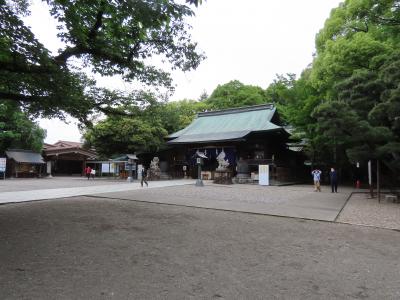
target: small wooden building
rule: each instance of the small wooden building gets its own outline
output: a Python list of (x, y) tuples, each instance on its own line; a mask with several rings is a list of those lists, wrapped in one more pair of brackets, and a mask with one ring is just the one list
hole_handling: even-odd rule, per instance
[(199, 113), (196, 119), (187, 127), (169, 136), (167, 144), (171, 147), (162, 159), (168, 160), (169, 171), (177, 177), (188, 175), (197, 178), (194, 155), (198, 151), (203, 152), (208, 158), (204, 163), (203, 170), (209, 179), (213, 179), (213, 173), (218, 166), (217, 157), (222, 151), (229, 162), (229, 167), (236, 177), (239, 173), (250, 181), (258, 178), (258, 166), (268, 164), (271, 168), (270, 176), (272, 180), (284, 182), (294, 181), (304, 173), (304, 157), (300, 152), (290, 150), (288, 144), (290, 135), (281, 123), (276, 107), (272, 104), (260, 105)]
[(44, 144), (43, 154), (45, 159), (47, 163), (47, 173), (51, 173), (53, 175), (82, 175), (84, 170), (86, 166), (86, 161), (92, 160), (96, 158), (96, 152), (91, 149), (84, 149), (82, 143), (66, 141), (59, 141), (54, 144)]
[(40, 177), (44, 171), (44, 167), (45, 163), (40, 153), (29, 150), (14, 149), (10, 149), (5, 151), (7, 158), (7, 163), (6, 172), (7, 176), (18, 178), (27, 178)]

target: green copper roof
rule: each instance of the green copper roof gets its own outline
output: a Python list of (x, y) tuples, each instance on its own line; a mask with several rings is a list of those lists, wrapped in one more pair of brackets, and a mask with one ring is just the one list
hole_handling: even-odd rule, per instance
[(232, 109), (209, 112), (199, 113), (197, 118), (187, 127), (169, 136), (170, 139), (169, 144), (191, 143), (201, 143), (215, 141), (238, 140), (242, 139), (251, 132), (266, 131), (282, 129), (282, 127), (275, 125), (271, 121), (277, 109), (272, 105), (261, 105)]

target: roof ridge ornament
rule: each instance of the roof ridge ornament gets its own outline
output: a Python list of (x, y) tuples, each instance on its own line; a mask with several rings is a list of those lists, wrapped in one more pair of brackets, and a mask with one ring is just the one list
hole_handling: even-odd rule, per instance
[(199, 117), (207, 116), (220, 115), (230, 114), (246, 112), (253, 111), (268, 109), (272, 109), (271, 110), (275, 108), (274, 104), (270, 103), (268, 104), (262, 104), (258, 105), (248, 106), (218, 110), (212, 111), (200, 112), (196, 115)]

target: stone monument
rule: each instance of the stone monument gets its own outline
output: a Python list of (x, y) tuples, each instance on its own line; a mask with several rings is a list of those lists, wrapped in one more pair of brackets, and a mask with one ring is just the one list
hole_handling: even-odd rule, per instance
[(251, 178), (249, 168), (247, 161), (243, 160), (242, 156), (237, 163), (237, 174), (234, 180), (236, 184), (237, 183), (249, 183), (252, 181)]
[(159, 159), (158, 157), (154, 157), (152, 161), (150, 163), (149, 173), (150, 177), (149, 179), (152, 180), (158, 180), (160, 179), (161, 171), (159, 165)]
[(216, 158), (218, 163), (218, 166), (214, 174), (214, 183), (221, 184), (232, 184), (232, 171), (228, 168), (230, 165), (228, 159), (225, 159), (226, 155), (226, 154), (223, 149), (222, 150), (218, 155)]

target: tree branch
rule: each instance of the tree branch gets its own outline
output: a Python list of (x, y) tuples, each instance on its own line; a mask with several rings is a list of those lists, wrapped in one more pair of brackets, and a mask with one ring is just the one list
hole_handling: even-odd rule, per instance
[(87, 53), (88, 52), (84, 49), (78, 46), (74, 47), (68, 47), (62, 52), (57, 56), (54, 59), (56, 63), (64, 65), (70, 57), (79, 55)]
[(102, 1), (100, 6), (100, 10), (98, 12), (96, 16), (96, 21), (94, 25), (90, 31), (88, 35), (88, 39), (90, 40), (94, 40), (97, 35), (98, 31), (102, 25), (103, 24), (102, 20), (104, 12), (104, 1)]
[[(81, 44), (78, 44), (74, 47), (67, 47), (64, 51), (54, 58), (57, 63), (61, 64), (65, 64), (70, 57), (75, 56), (76, 56), (87, 53), (89, 54), (90, 48), (87, 47)], [(102, 0), (100, 7), (100, 8), (96, 16), (96, 21), (92, 28), (90, 30), (88, 34), (88, 42), (92, 41), (96, 38), (98, 31), (101, 27), (103, 24), (104, 6), (105, 2), (103, 1)]]
[(51, 68), (42, 66), (34, 65), (29, 65), (14, 63), (10, 63), (2, 61), (0, 61), (0, 69), (3, 70), (16, 73), (20, 73), (39, 74), (45, 74), (51, 72)]
[(27, 103), (38, 102), (44, 99), (48, 98), (49, 97), (43, 96), (31, 96), (20, 94), (11, 93), (1, 92), (0, 90), (0, 99), (16, 101), (27, 102)]

